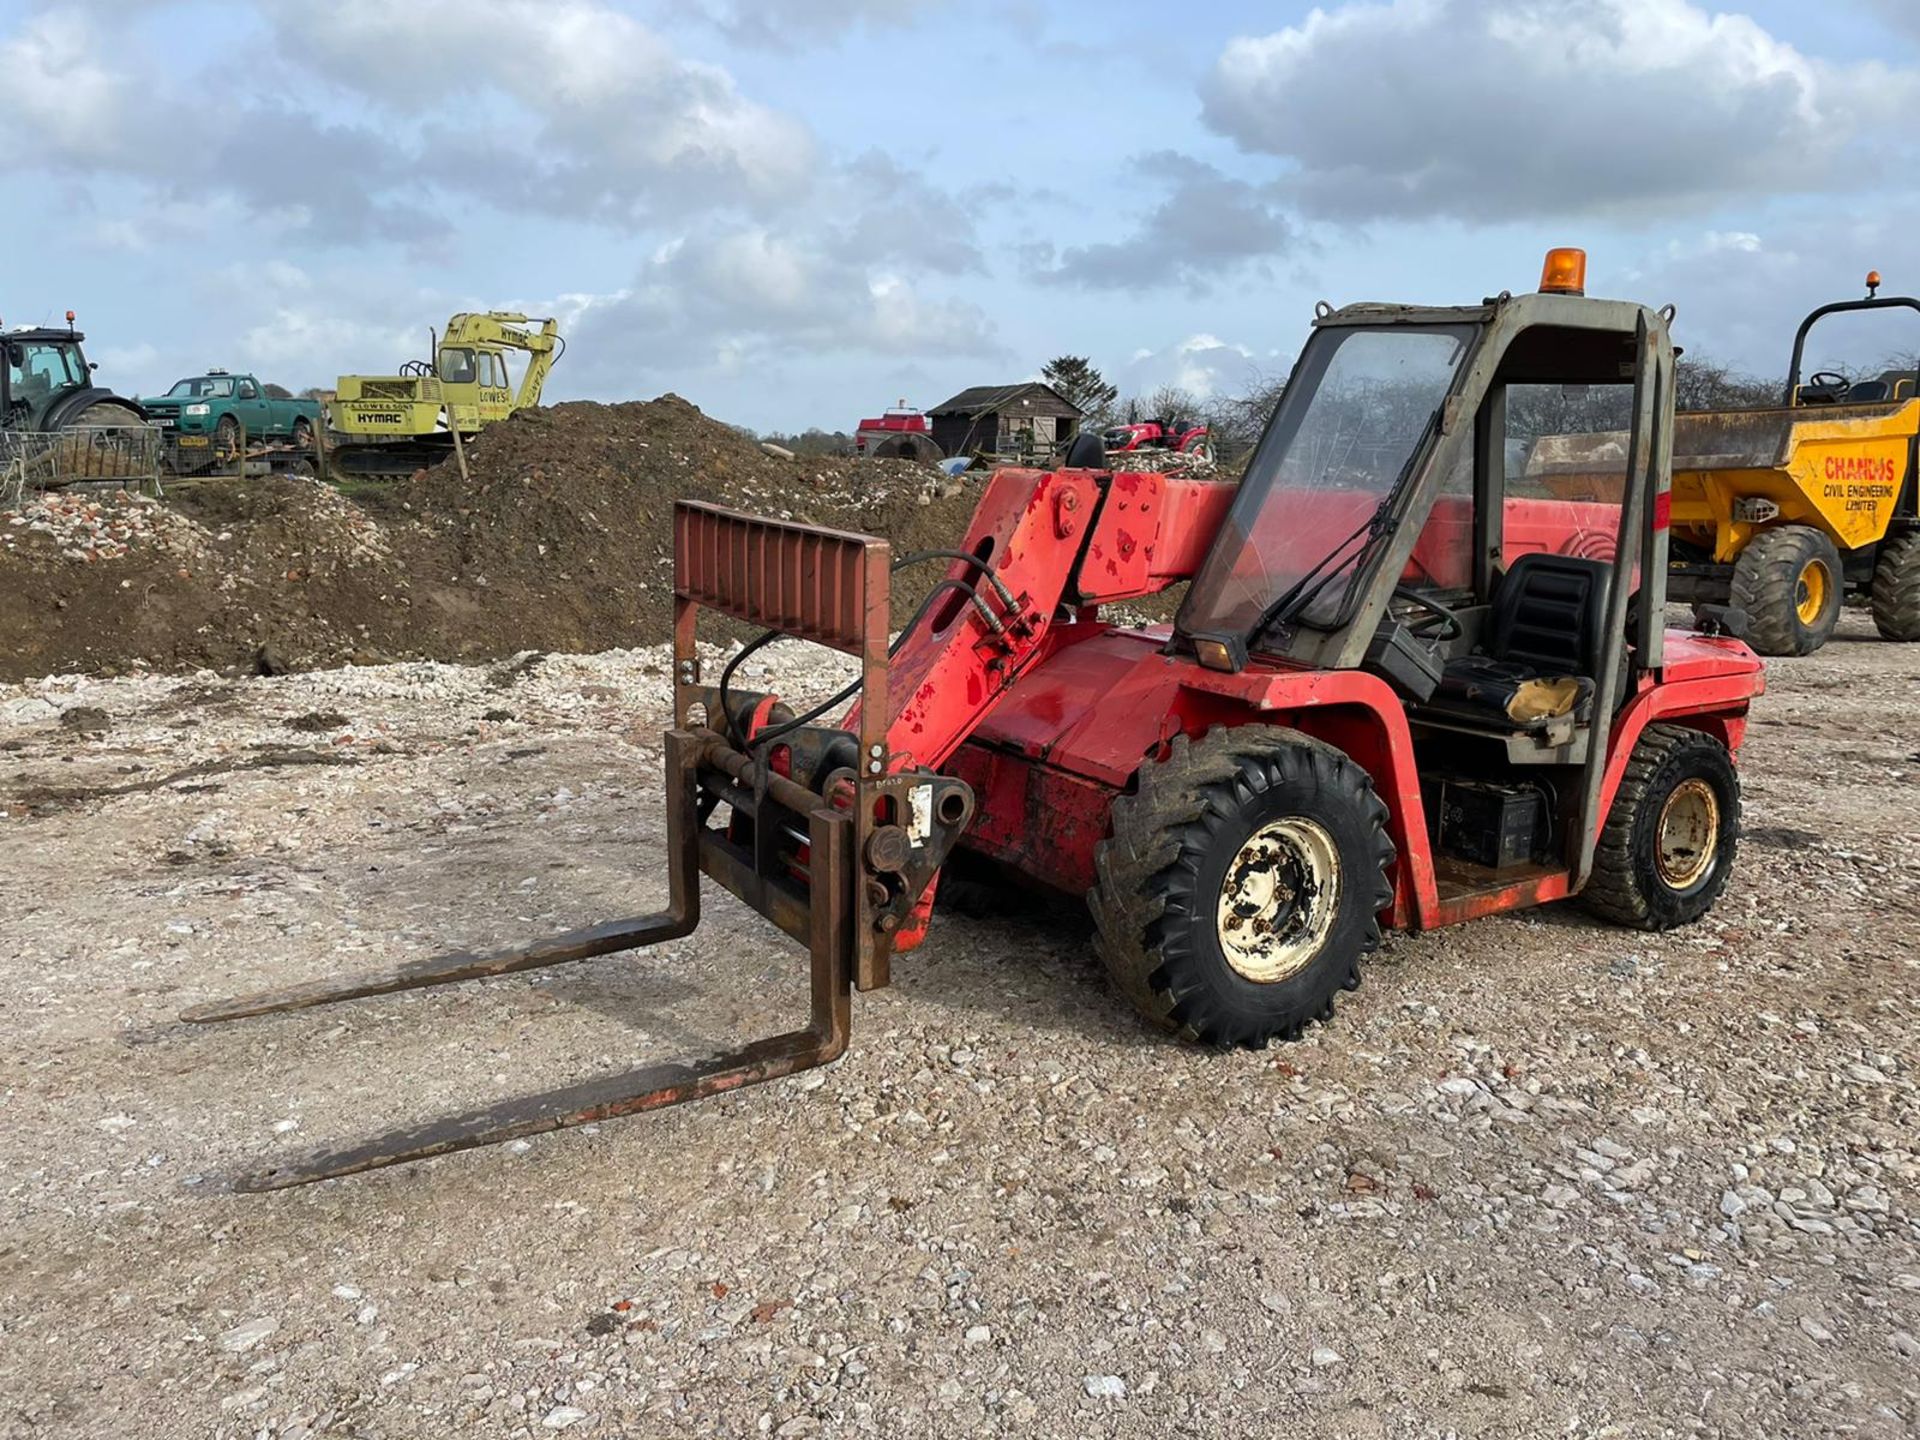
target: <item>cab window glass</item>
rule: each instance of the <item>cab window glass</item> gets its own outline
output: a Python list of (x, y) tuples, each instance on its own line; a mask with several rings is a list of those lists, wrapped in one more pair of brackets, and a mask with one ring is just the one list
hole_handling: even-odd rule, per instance
[(80, 383), (85, 379), (85, 372), (74, 347), (61, 344), (33, 344), (24, 346), (24, 380), (30, 388), (50, 389)]
[(1504, 482), (1501, 560), (1505, 566), (1526, 553), (1547, 552), (1606, 560), (1613, 555), (1629, 471), (1633, 384), (1599, 385), (1513, 385), (1507, 391), (1508, 422), (1503, 455)]
[(472, 350), (464, 348), (448, 348), (441, 351), (440, 374), (442, 379), (451, 383), (472, 383), (476, 378), (475, 355)]

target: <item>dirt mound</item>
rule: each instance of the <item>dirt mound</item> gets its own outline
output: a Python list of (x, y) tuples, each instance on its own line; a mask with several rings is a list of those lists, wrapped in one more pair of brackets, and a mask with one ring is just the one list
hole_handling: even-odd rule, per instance
[[(65, 671), (113, 672), (136, 666), (295, 669), (402, 658), (484, 661), (528, 649), (586, 651), (659, 642), (671, 634), (671, 504), (686, 495), (771, 515), (888, 536), (899, 550), (956, 544), (979, 492), (907, 461), (783, 460), (671, 394), (651, 403), (571, 403), (526, 412), (492, 428), (468, 448), (469, 478), (450, 462), (395, 486), (357, 487), (350, 497), (311, 480), (208, 481), (172, 489), (163, 503), (126, 494), (42, 496), (0, 517), (0, 680)], [(899, 619), (918, 593), (902, 590)]]
[[(435, 517), (472, 588), (524, 597), (529, 612), (514, 617), (515, 648), (580, 650), (665, 640), (671, 628), (671, 511), (676, 498), (695, 497), (755, 513), (884, 536), (900, 551), (957, 543), (978, 493), (915, 463), (882, 460), (782, 459), (766, 453), (752, 437), (711, 419), (676, 395), (649, 402), (607, 404), (576, 402), (530, 411), (489, 429), (469, 450), (469, 479), (449, 464), (419, 475), (401, 491), (413, 514)], [(901, 607), (918, 595), (903, 590)]]

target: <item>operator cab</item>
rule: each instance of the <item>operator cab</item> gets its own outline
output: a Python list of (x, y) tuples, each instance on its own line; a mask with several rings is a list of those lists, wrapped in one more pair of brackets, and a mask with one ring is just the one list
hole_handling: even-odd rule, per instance
[(1817, 372), (1797, 388), (1795, 403), (1802, 406), (1834, 404), (1880, 404), (1912, 400), (1916, 392), (1916, 378), (1913, 370), (1889, 370), (1874, 378), (1856, 381), (1835, 372)]
[(1664, 499), (1669, 478), (1651, 438), (1669, 407), (1673, 356), (1664, 318), (1634, 305), (1584, 299), (1584, 275), (1555, 279), (1551, 263), (1543, 293), (1450, 310), (1360, 305), (1322, 312), (1211, 552), (1180, 611), (1175, 638), (1213, 669), (1268, 665), (1365, 670), (1385, 681), (1401, 699), (1428, 793), (1426, 811), (1444, 891), (1490, 889), (1522, 871), (1552, 867), (1587, 803), (1589, 773), (1618, 710), (1660, 665), (1665, 566)]
[(1864, 299), (1826, 304), (1808, 314), (1798, 329), (1792, 351), (1784, 399), (1786, 407), (1905, 403), (1920, 393), (1920, 357), (1906, 366), (1887, 369), (1876, 377), (1857, 380), (1837, 371), (1817, 370), (1803, 377), (1809, 335), (1827, 317), (1840, 314), (1857, 315), (1894, 310), (1920, 311), (1920, 300), (1909, 296), (1880, 296), (1881, 275), (1876, 270), (1867, 275), (1867, 295)]

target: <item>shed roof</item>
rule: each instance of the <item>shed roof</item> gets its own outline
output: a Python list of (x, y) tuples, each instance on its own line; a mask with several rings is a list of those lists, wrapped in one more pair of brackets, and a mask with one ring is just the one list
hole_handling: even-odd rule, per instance
[(1044, 392), (1076, 415), (1084, 415), (1084, 411), (1051, 386), (1039, 381), (1029, 381), (1009, 385), (972, 387), (964, 390), (928, 412), (933, 415), (964, 414), (970, 416), (978, 416), (1003, 409), (1034, 392)]

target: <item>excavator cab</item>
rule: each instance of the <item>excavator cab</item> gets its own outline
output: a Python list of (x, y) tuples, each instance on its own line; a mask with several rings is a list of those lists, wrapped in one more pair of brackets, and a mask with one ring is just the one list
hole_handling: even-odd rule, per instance
[[(1662, 627), (1675, 356), (1663, 312), (1583, 296), (1584, 258), (1555, 252), (1541, 292), (1463, 307), (1325, 306), (1242, 483), (1086, 468), (996, 471), (954, 547), (895, 556), (884, 541), (681, 502), (675, 510), (674, 726), (666, 740), (668, 909), (489, 954), (459, 953), (346, 980), (313, 981), (189, 1010), (189, 1021), (227, 1020), (580, 960), (685, 936), (699, 923), (702, 875), (740, 898), (807, 949), (811, 1008), (805, 1028), (684, 1065), (653, 1065), (396, 1131), (355, 1148), (284, 1161), (240, 1183), (271, 1189), (699, 1098), (830, 1061), (849, 1043), (852, 991), (881, 987), (926, 934), (942, 868), (961, 858), (982, 878), (1086, 898), (1114, 985), (1151, 1024), (1206, 1045), (1264, 1045), (1326, 1020), (1387, 926), (1419, 930), (1578, 895), (1602, 918), (1648, 929), (1689, 923), (1711, 907), (1731, 875), (1740, 804), (1734, 765), (1761, 667), (1720, 615), (1686, 635)], [(776, 639), (801, 639), (851, 656), (857, 678), (808, 708), (737, 684), (743, 662)], [(714, 674), (696, 644), (699, 616), (712, 611), (763, 630)], [(1107, 608), (1192, 581), (1173, 626), (1115, 623)], [(925, 564), (945, 570), (901, 631), (890, 634), (889, 595), (896, 574)]]

